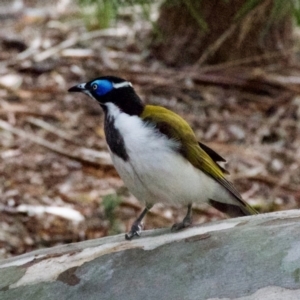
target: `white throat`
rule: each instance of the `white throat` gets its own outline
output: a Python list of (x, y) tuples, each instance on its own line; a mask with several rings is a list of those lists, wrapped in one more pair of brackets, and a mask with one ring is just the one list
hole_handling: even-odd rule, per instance
[(122, 112), (121, 111), (116, 105), (110, 102), (104, 104), (107, 108), (107, 114), (108, 118), (113, 118), (115, 120), (119, 117)]

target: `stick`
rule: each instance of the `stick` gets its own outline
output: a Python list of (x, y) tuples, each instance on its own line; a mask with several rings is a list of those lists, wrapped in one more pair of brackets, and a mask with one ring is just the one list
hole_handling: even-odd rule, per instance
[(50, 57), (64, 49), (69, 48), (75, 45), (79, 42), (90, 40), (95, 38), (111, 36), (126, 36), (128, 33), (127, 29), (123, 28), (121, 29), (105, 29), (86, 33), (82, 35), (78, 36), (78, 35), (62, 42), (61, 43), (42, 52), (36, 55), (34, 59), (37, 63), (38, 62), (42, 61)]
[(72, 136), (71, 134), (64, 131), (40, 119), (32, 117), (28, 117), (26, 120), (30, 123), (42, 128), (47, 131), (52, 133), (61, 138), (74, 144), (81, 146), (81, 145), (80, 141)]
[[(0, 120), (0, 128), (9, 131), (18, 136), (24, 139), (30, 140), (30, 141), (42, 146), (52, 151), (60, 154), (69, 158), (98, 167), (106, 165), (112, 165), (108, 152), (104, 151), (98, 151), (82, 147), (78, 148), (71, 152), (58, 146), (58, 145), (48, 141), (40, 137), (22, 130), (18, 128), (14, 127), (7, 122)], [(90, 156), (86, 156), (93, 154), (94, 157)]]

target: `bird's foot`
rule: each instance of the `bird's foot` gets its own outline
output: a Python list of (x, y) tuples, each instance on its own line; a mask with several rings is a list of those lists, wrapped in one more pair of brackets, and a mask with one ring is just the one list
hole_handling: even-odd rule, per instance
[(192, 224), (192, 219), (189, 217), (185, 217), (182, 222), (178, 223), (176, 223), (172, 226), (171, 231), (178, 231), (188, 227)]
[(125, 233), (125, 238), (126, 240), (130, 240), (135, 236), (140, 236), (141, 230), (142, 232), (143, 227), (142, 223), (134, 222), (131, 228), (130, 233), (129, 231), (126, 235)]

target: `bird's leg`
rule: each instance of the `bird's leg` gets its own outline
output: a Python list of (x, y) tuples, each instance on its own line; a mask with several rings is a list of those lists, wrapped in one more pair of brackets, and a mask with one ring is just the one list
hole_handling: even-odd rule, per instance
[(146, 205), (145, 209), (142, 212), (137, 219), (136, 219), (132, 225), (131, 229), (129, 233), (125, 234), (125, 238), (126, 240), (130, 240), (135, 236), (140, 236), (140, 233), (142, 229), (142, 225), (141, 222), (142, 220), (150, 209), (151, 209), (153, 205)]
[(188, 207), (187, 213), (182, 222), (178, 223), (176, 223), (172, 226), (171, 230), (173, 231), (177, 231), (187, 227), (191, 225), (192, 223), (192, 204), (189, 204)]

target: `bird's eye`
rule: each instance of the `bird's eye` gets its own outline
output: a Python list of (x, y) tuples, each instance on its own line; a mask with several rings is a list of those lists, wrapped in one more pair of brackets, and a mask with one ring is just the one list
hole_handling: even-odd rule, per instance
[(93, 90), (96, 90), (98, 86), (96, 85), (98, 84), (93, 84), (92, 87)]

